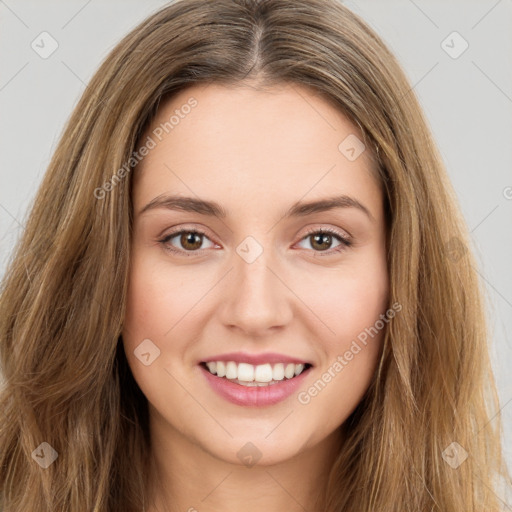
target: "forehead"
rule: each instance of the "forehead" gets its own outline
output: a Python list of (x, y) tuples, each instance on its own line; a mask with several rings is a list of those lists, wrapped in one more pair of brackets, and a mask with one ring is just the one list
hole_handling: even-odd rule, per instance
[(157, 114), (141, 140), (142, 144), (149, 136), (156, 144), (137, 166), (135, 176), (138, 189), (148, 200), (162, 192), (175, 192), (192, 193), (204, 197), (213, 195), (255, 197), (269, 201), (290, 196), (290, 202), (307, 194), (311, 200), (315, 195), (335, 192), (374, 193), (380, 189), (372, 156), (368, 147), (355, 159), (347, 158), (347, 144), (361, 151), (363, 138), (359, 129), (336, 108), (309, 89), (295, 84), (275, 86), (261, 90), (249, 86), (209, 84), (192, 86), (160, 103)]

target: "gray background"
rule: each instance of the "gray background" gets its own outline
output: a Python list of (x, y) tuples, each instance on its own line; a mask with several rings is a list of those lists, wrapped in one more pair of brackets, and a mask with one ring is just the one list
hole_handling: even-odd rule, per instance
[[(425, 111), (454, 185), (470, 230), (479, 264), (479, 274), (489, 294), (489, 312), (493, 334), (491, 354), (499, 391), (505, 429), (504, 436), (506, 458), (512, 468), (512, 283), (512, 57), (512, 0), (435, 1), (431, 0), (346, 0), (345, 4), (363, 17), (388, 43), (403, 66)], [(27, 210), (52, 154), (64, 124), (95, 70), (120, 38), (147, 16), (167, 3), (159, 0), (134, 1), (67, 0), (56, 1), (0, 0), (0, 278), (4, 273), (7, 260), (24, 223)], [(51, 56), (43, 60), (30, 45), (44, 30), (49, 33), (60, 45)], [(442, 42), (455, 30), (470, 46), (457, 58), (453, 58), (442, 48)], [(463, 42), (452, 37), (446, 41), (456, 53)]]

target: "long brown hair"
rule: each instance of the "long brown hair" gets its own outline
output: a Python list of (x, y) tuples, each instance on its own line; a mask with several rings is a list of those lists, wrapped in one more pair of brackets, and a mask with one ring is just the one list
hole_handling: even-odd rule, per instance
[[(125, 308), (132, 217), (131, 185), (136, 163), (133, 155), (162, 98), (196, 83), (250, 83), (261, 87), (285, 82), (312, 88), (361, 128), (365, 141), (377, 159), (388, 211), (388, 267), (390, 278), (390, 305), (398, 301), (403, 309), (388, 325), (379, 366), (366, 396), (343, 425), (347, 438), (326, 483), (325, 512), (393, 512), (399, 511), (498, 512), (500, 501), (495, 493), (497, 476), (510, 480), (501, 452), (499, 406), (488, 356), (488, 336), (483, 301), (468, 234), (443, 165), (418, 102), (400, 66), (380, 38), (361, 19), (336, 0), (178, 0), (155, 13), (124, 37), (100, 66), (69, 119), (34, 202), (26, 227), (5, 275), (0, 302), (0, 359), (4, 382), (0, 398), (0, 503), (4, 512), (51, 511), (142, 511), (149, 450), (147, 401), (131, 375), (120, 340)], [(58, 458), (44, 469), (36, 461), (37, 453), (49, 455), (52, 447)]]

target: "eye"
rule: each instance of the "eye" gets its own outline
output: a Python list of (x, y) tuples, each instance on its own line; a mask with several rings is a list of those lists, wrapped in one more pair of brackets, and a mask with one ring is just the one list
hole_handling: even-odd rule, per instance
[[(310, 245), (313, 250), (322, 256), (340, 252), (351, 246), (352, 243), (347, 236), (340, 233), (337, 230), (329, 228), (323, 228), (319, 229), (317, 228), (309, 231), (301, 241), (301, 242), (311, 240)], [(326, 246), (332, 246), (333, 239), (339, 240), (339, 243), (333, 250)]]
[[(167, 235), (162, 239), (158, 241), (168, 250), (175, 253), (180, 253), (189, 256), (187, 253), (194, 252), (200, 252), (203, 241), (205, 239), (210, 241), (212, 247), (216, 245), (207, 238), (205, 233), (196, 229), (189, 229), (174, 232)], [(172, 239), (177, 239), (179, 244), (181, 245), (181, 248), (175, 248), (171, 243)]]

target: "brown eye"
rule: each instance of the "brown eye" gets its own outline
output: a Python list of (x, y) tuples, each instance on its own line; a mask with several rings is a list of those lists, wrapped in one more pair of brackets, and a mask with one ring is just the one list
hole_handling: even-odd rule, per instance
[[(352, 243), (349, 238), (334, 230), (328, 229), (317, 229), (309, 232), (300, 242), (309, 241), (310, 248), (317, 253), (325, 253), (325, 256), (340, 252), (352, 245)], [(331, 248), (333, 243), (337, 240), (338, 244)]]
[[(210, 243), (212, 248), (214, 245), (205, 234), (196, 230), (182, 230), (169, 234), (159, 242), (169, 251), (177, 253), (185, 253), (199, 252), (205, 247), (201, 247), (207, 239)], [(179, 241), (176, 247), (176, 242), (171, 242), (175, 239)]]
[(327, 250), (332, 243), (332, 236), (328, 234), (322, 233), (318, 233), (320, 234), (309, 235), (310, 239), (314, 241), (311, 244), (312, 247), (321, 251)]
[(180, 242), (183, 248), (193, 250), (199, 249), (202, 243), (202, 235), (195, 232), (183, 232), (180, 237)]

